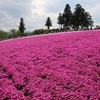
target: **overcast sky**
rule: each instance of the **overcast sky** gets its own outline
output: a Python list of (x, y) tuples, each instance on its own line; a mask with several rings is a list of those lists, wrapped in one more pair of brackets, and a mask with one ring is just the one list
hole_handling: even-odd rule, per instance
[(93, 19), (94, 23), (94, 25), (100, 25), (100, 0), (0, 0), (0, 29), (7, 31), (9, 31), (11, 29), (18, 29), (19, 24), (21, 16), (22, 17), (24, 18), (25, 26), (28, 32), (29, 31), (33, 31), (35, 29), (46, 28), (45, 26), (45, 22), (48, 16), (49, 17), (50, 17), (52, 21), (52, 25), (54, 29), (55, 28), (60, 27), (57, 24), (57, 18), (60, 12), (61, 13), (62, 13), (64, 9), (66, 4), (69, 4), (71, 7), (72, 12), (73, 12), (76, 5), (77, 4), (81, 4), (84, 9), (89, 12)]

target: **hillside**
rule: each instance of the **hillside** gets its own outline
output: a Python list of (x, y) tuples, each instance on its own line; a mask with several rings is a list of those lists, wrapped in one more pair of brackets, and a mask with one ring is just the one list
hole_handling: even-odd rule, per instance
[(58, 33), (45, 35), (36, 36), (32, 36), (21, 38), (14, 39), (3, 41), (0, 42), (0, 100), (100, 100), (100, 30), (91, 30), (91, 31), (69, 32)]

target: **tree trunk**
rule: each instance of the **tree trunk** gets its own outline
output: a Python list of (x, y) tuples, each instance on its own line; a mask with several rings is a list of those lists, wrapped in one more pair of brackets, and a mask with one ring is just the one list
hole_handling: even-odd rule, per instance
[(48, 31), (50, 29), (49, 25), (48, 27), (47, 25)]

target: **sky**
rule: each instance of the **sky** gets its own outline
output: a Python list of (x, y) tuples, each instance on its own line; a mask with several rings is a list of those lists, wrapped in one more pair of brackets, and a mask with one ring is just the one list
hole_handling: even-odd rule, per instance
[(52, 28), (57, 28), (60, 26), (57, 23), (57, 18), (59, 14), (59, 13), (63, 13), (64, 9), (67, 3), (68, 4), (69, 4), (71, 8), (72, 12), (73, 12), (76, 5), (77, 4), (81, 4), (81, 5), (85, 10), (89, 12), (92, 17), (93, 21), (94, 21), (94, 25), (100, 25), (100, 0), (0, 0), (0, 30), (9, 31), (11, 29), (18, 29), (19, 24), (20, 22), (20, 18), (23, 17), (25, 25), (27, 31), (32, 31), (36, 29), (46, 28), (45, 25), (45, 24), (47, 17), (50, 17), (52, 22)]

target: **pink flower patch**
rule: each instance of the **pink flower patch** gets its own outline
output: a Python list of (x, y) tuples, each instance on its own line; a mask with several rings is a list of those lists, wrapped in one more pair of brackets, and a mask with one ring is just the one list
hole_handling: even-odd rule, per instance
[(91, 31), (69, 32), (65, 32), (57, 34), (50, 34), (46, 35), (34, 36), (23, 38), (19, 38), (6, 41), (2, 42), (0, 42), (0, 100), (100, 100), (100, 30), (93, 30)]

